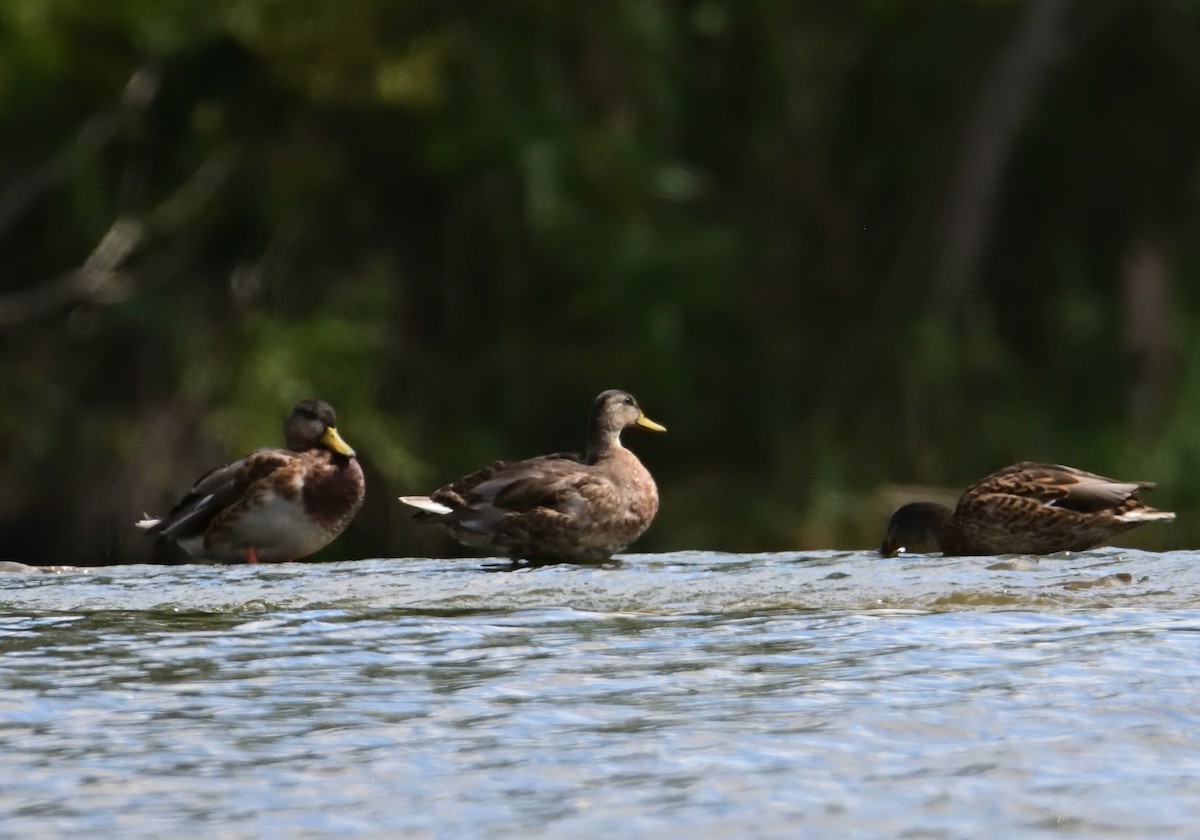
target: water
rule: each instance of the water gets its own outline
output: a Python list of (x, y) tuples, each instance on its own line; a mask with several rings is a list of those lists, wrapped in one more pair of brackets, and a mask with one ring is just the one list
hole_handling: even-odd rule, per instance
[(407, 838), (1192, 837), (1200, 813), (1200, 556), (1109, 549), (1033, 562), (975, 558), (879, 559), (864, 553), (630, 555), (614, 567), (551, 567), (499, 573), (497, 561), (400, 559), (246, 567), (118, 567), (76, 572), (0, 574), (0, 836), (164, 837), (403, 837)]

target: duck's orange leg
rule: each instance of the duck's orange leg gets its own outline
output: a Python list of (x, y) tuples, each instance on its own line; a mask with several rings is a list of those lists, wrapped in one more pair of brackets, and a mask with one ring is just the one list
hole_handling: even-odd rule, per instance
[(245, 555), (247, 564), (255, 564), (259, 562), (256, 550), (252, 547), (245, 548)]

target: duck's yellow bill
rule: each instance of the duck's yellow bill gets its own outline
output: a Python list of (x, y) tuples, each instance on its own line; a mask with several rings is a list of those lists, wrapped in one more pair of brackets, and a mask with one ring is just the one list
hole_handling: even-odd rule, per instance
[(667, 431), (666, 427), (646, 417), (644, 413), (639, 412), (639, 415), (636, 421), (637, 424), (643, 427), (654, 431), (663, 432)]
[(325, 430), (320, 439), (325, 446), (335, 452), (350, 457), (354, 457), (356, 453), (340, 436), (335, 428), (331, 426)]

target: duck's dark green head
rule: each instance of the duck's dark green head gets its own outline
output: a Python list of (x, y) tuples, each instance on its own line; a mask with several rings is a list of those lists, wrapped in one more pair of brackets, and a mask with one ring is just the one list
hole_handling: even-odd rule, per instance
[(303, 399), (295, 404), (285, 421), (284, 430), (288, 448), (294, 451), (301, 451), (322, 447), (341, 455), (354, 458), (355, 452), (340, 436), (336, 428), (336, 416), (333, 408), (326, 401), (315, 399)]

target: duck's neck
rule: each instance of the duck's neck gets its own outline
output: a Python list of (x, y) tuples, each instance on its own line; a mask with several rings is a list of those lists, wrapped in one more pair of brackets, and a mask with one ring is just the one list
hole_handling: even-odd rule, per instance
[(594, 426), (589, 429), (587, 447), (585, 453), (585, 463), (594, 464), (617, 451), (625, 449), (621, 443), (619, 430), (605, 428), (598, 426)]
[(954, 511), (945, 505), (934, 503), (927, 503), (923, 511), (929, 534), (939, 547), (944, 549), (944, 542), (948, 524)]
[(932, 502), (914, 502), (906, 505), (897, 513), (897, 537), (904, 544), (911, 543), (922, 544), (928, 542), (935, 543), (939, 548), (943, 548), (943, 542), (948, 529), (952, 530), (950, 523), (953, 511), (944, 505)]

